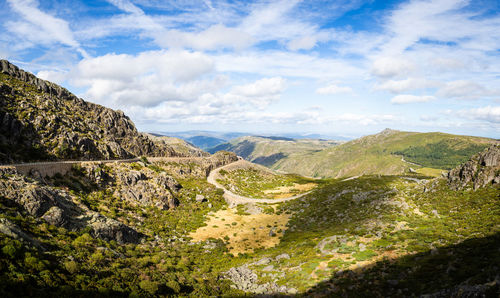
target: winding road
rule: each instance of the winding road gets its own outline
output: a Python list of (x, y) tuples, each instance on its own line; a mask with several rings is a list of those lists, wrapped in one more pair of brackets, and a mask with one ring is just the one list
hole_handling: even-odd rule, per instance
[[(274, 199), (262, 199), (247, 197), (235, 194), (217, 182), (217, 179), (221, 179), (222, 177), (219, 172), (219, 171), (223, 169), (227, 170), (231, 169), (243, 168), (256, 167), (260, 169), (261, 166), (256, 165), (244, 160), (240, 160), (235, 162), (234, 162), (212, 170), (207, 178), (207, 182), (215, 186), (224, 190), (224, 194), (223, 196), (230, 208), (231, 208), (239, 204), (254, 203), (265, 203), (270, 204), (279, 203), (296, 199), (300, 198), (312, 192), (311, 191), (298, 195), (286, 198)], [(263, 167), (267, 171), (272, 171), (268, 169)]]

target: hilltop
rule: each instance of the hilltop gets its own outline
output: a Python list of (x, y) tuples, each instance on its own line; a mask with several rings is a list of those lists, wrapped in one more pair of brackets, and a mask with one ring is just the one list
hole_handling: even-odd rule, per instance
[(174, 156), (179, 155), (171, 146), (160, 142), (155, 142), (145, 135), (137, 131), (134, 124), (123, 112), (110, 109), (97, 104), (88, 102), (74, 95), (67, 90), (55, 84), (38, 78), (32, 74), (24, 71), (5, 60), (0, 60), (0, 133), (0, 163), (41, 160), (78, 159), (82, 160), (121, 159), (144, 155), (151, 156)]
[(344, 177), (374, 174), (391, 175), (401, 174), (410, 171), (410, 168), (425, 174), (436, 174), (455, 167), (491, 144), (499, 142), (493, 139), (477, 137), (455, 135), (436, 132), (427, 133), (407, 132), (387, 129), (379, 133), (339, 144), (334, 141), (306, 141), (302, 144), (300, 140), (292, 142), (268, 140), (263, 140), (253, 137), (246, 137), (235, 139), (228, 144), (211, 149), (210, 152), (222, 149), (234, 152), (251, 161), (262, 164), (276, 170), (312, 177)]

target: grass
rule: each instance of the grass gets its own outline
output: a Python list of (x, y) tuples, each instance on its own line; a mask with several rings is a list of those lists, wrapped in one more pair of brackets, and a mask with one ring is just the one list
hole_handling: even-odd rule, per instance
[(249, 168), (245, 169), (239, 169), (231, 171), (224, 171), (224, 173), (220, 173), (224, 179), (220, 179), (217, 181), (227, 188), (240, 195), (255, 198), (266, 198), (270, 199), (288, 197), (308, 191), (317, 186), (314, 180), (301, 177), (297, 175), (280, 175), (253, 168)]

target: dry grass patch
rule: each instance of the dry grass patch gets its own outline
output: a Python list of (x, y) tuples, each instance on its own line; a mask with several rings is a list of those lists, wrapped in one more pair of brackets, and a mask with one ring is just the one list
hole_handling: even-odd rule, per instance
[(229, 209), (225, 210), (221, 210), (211, 215), (207, 222), (207, 226), (200, 228), (189, 234), (193, 242), (208, 240), (210, 238), (216, 238), (221, 239), (228, 243), (229, 252), (235, 255), (242, 253), (250, 253), (259, 248), (269, 248), (279, 244), (281, 235), (286, 228), (290, 215), (284, 214), (279, 215), (271, 214), (238, 215), (236, 209)]
[(266, 194), (272, 194), (274, 198), (278, 199), (279, 198), (286, 198), (297, 194), (304, 193), (311, 190), (317, 186), (317, 184), (313, 183), (309, 183), (301, 184), (295, 183), (291, 186), (282, 186), (272, 189), (262, 191)]

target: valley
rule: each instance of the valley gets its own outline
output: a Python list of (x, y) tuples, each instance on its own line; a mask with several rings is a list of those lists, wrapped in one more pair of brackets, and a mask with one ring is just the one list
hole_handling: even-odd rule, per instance
[(276, 137), (239, 136), (233, 143), (224, 145), (211, 154), (179, 139), (139, 132), (124, 113), (84, 101), (63, 88), (27, 73), (4, 59), (0, 64), (0, 197), (0, 293), (8, 296), (82, 296), (147, 297), (198, 296), (245, 297), (262, 295), (306, 297), (358, 296), (395, 297), (428, 295), (432, 297), (465, 296), (494, 296), (500, 293), (499, 267), (500, 223), (500, 145), (493, 139), (436, 133), (421, 133), (390, 130), (350, 141), (304, 140)]

